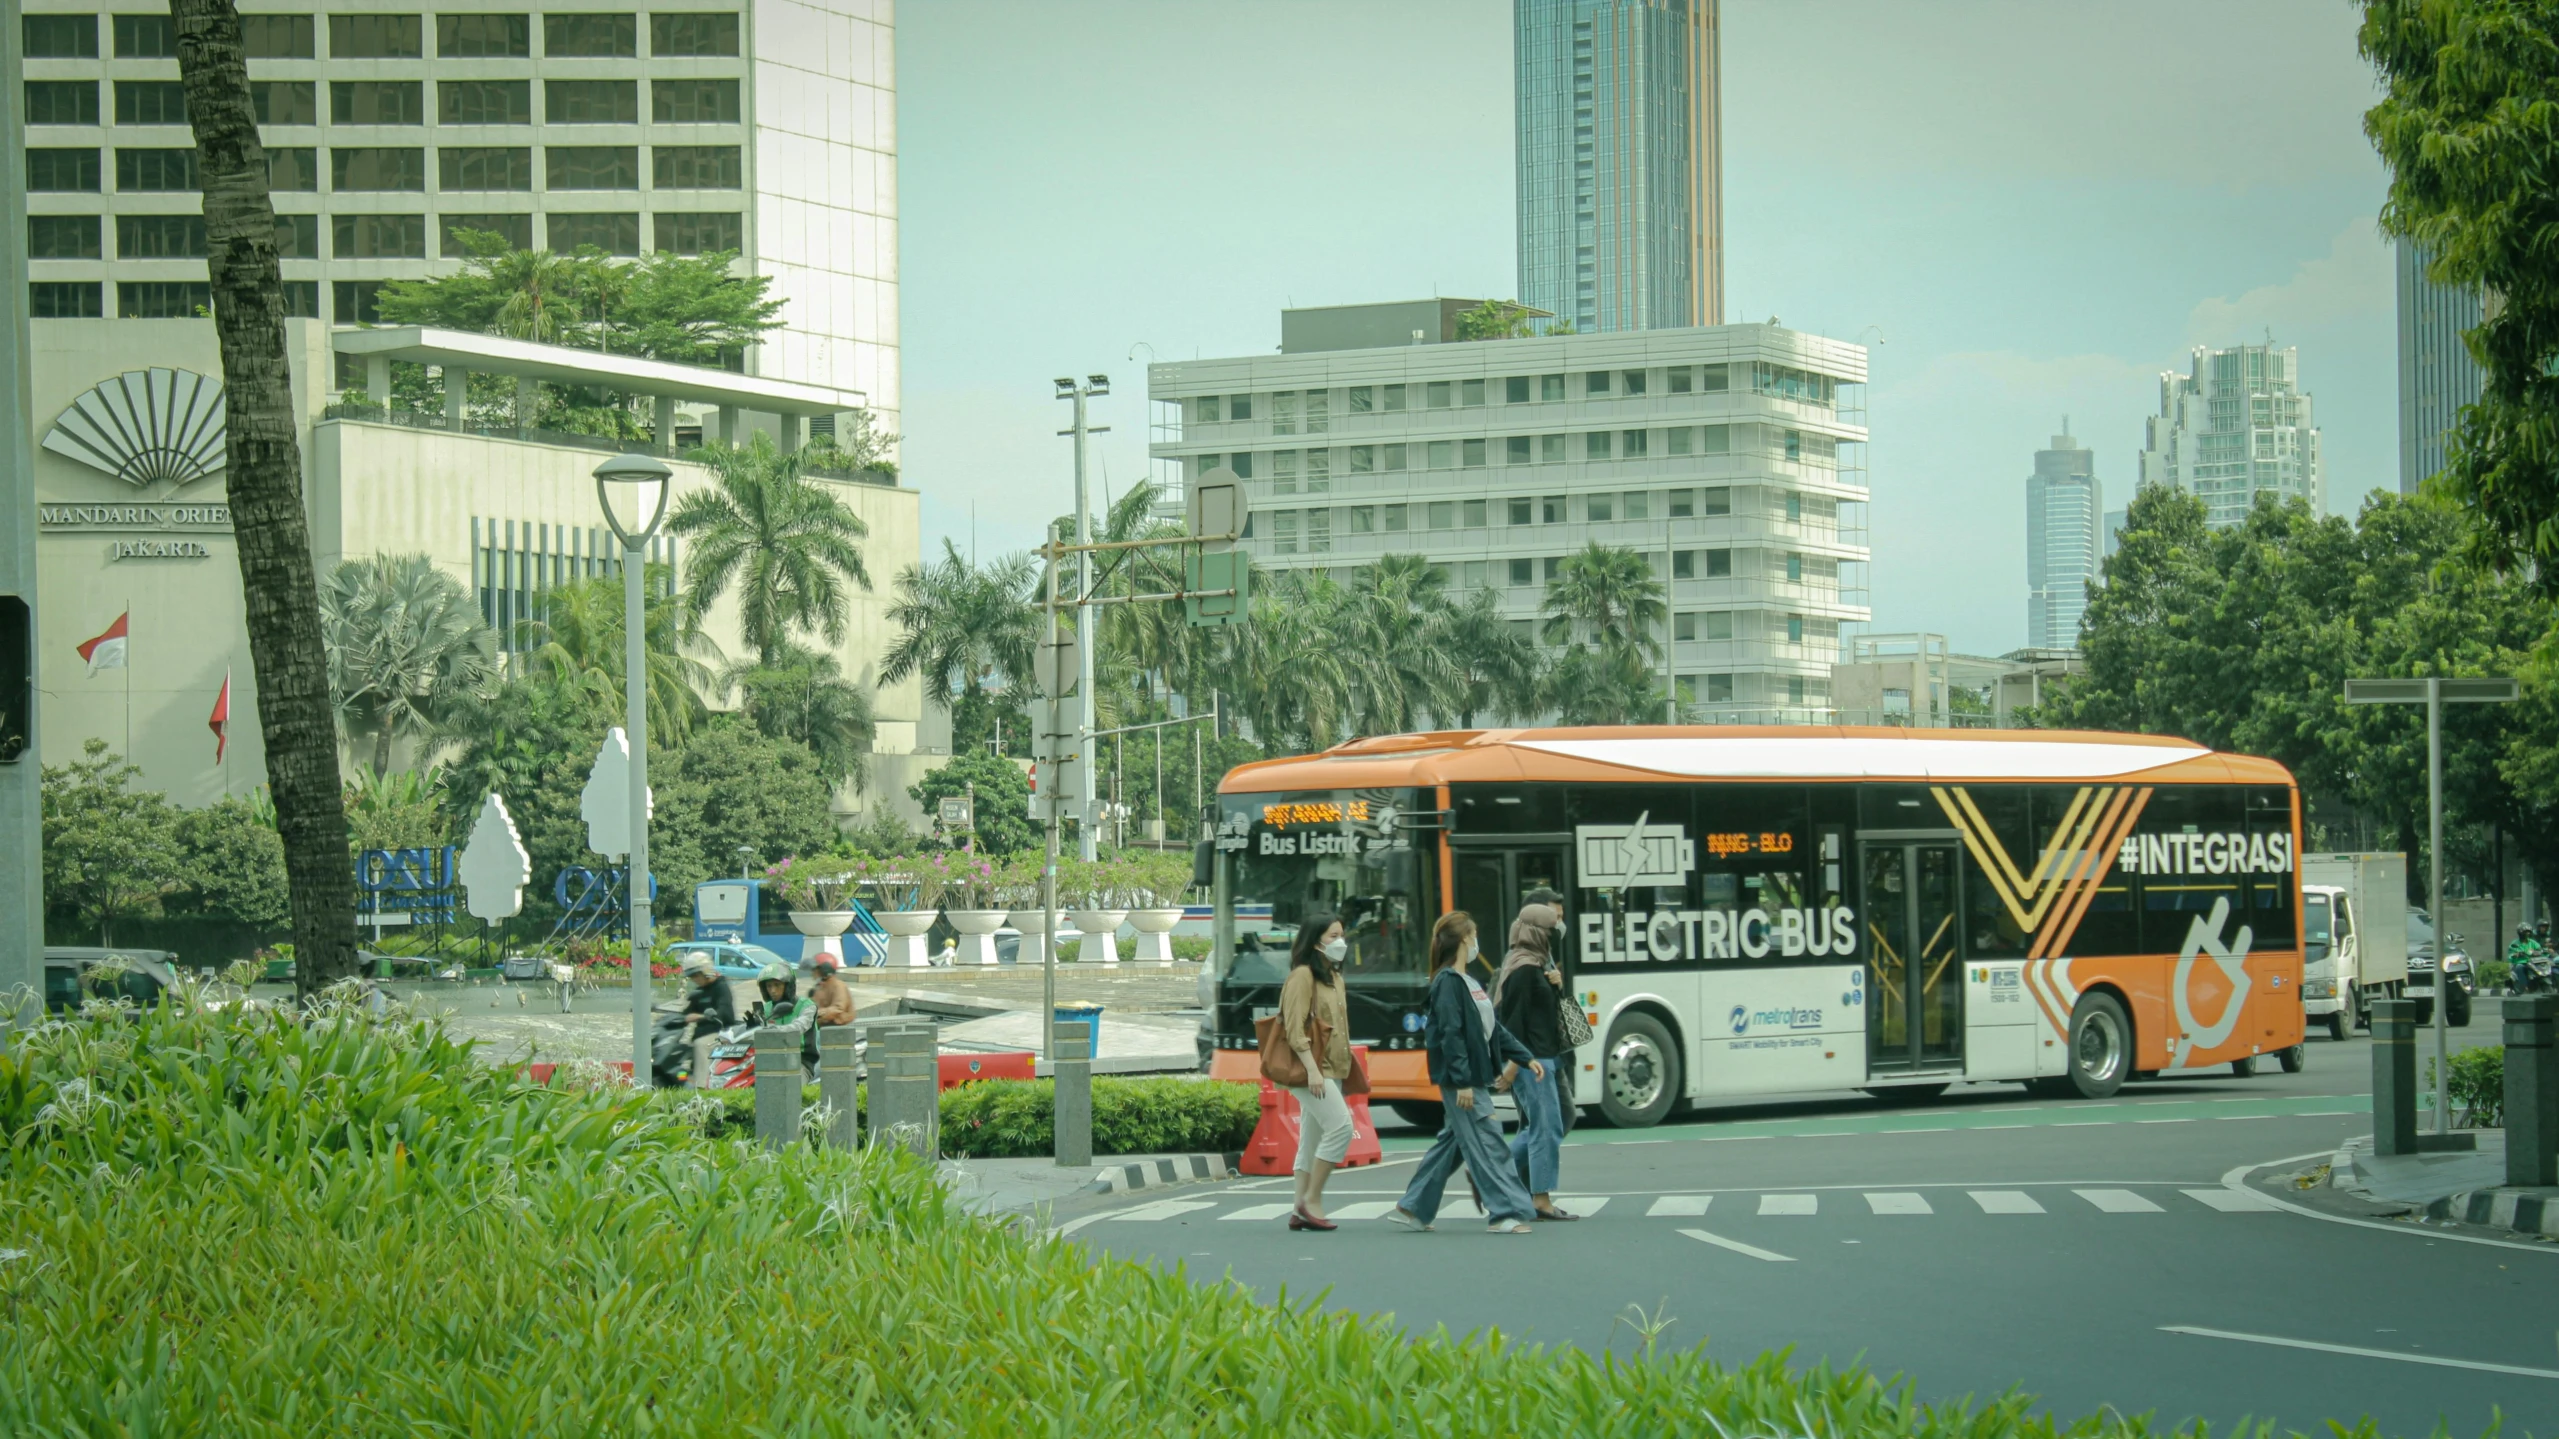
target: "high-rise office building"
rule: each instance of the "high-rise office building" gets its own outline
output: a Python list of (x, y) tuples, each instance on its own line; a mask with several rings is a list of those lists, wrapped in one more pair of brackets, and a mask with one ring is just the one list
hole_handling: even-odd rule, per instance
[(1723, 321), (1718, 0), (1514, 0), (1519, 298), (1585, 332), (1719, 325)]
[(2094, 466), (2094, 454), (2066, 433), (2054, 436), (2049, 447), (2036, 453), (2034, 472), (2027, 481), (2028, 583), (2027, 648), (2075, 649), (2089, 584), (2098, 578), (2102, 552), (2103, 494)]
[[(899, 407), (893, 32), (887, 0), (684, 0), (683, 10), (640, 12), (626, 0), (548, 0), (538, 11), (383, 9), (280, 0), (243, 17), (248, 66), (278, 215), (288, 313), (342, 326), (372, 323), (381, 284), (458, 269), (458, 229), (494, 233), (521, 249), (594, 247), (611, 256), (735, 250), (745, 270), (771, 276), (785, 325), (749, 352), (748, 371), (861, 392), (887, 432)], [(186, 318), (208, 303), (205, 236), (171, 18), (99, 0), (31, 0), (25, 20), (31, 312), (37, 318)]]
[(2483, 320), (2482, 294), (2476, 289), (2441, 285), (2427, 275), (2428, 255), (2404, 237), (2397, 242), (2397, 340), (2400, 450), (2399, 479), (2401, 493), (2414, 493), (2423, 481), (2442, 469), (2446, 451), (2445, 436), (2458, 426), (2461, 408), (2477, 401), (2482, 391), (2483, 374), (2464, 344), (2463, 333), (2478, 326)]
[(2159, 414), (2147, 418), (2138, 483), (2176, 485), (2203, 500), (2212, 526), (2240, 524), (2260, 494), (2305, 498), (2315, 513), (2325, 510), (2318, 430), (2312, 422), (2312, 397), (2300, 388), (2297, 348), (2267, 345), (2193, 349), (2188, 374), (2161, 373)]
[(1281, 353), (1152, 365), (1155, 457), (1189, 481), (1222, 466), (1241, 478), (1250, 516), (1243, 547), (1263, 569), (1325, 570), (1344, 583), (1385, 554), (1418, 553), (1441, 567), (1460, 598), (1488, 589), (1509, 621), (1536, 635), (1547, 588), (1565, 558), (1594, 541), (1643, 553), (1670, 588), (1675, 689), (1685, 717), (1708, 723), (1828, 723), (1830, 672), (1847, 638), (1869, 620), (1864, 348), (1769, 325), (1454, 343), (1456, 314), (1472, 301), (1445, 299), (1285, 313)]

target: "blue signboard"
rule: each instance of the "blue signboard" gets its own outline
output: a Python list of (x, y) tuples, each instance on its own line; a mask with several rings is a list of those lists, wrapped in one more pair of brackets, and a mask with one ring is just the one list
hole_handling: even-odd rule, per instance
[(453, 917), (457, 902), (456, 849), (450, 846), (363, 850), (358, 855), (355, 867), (358, 914), (406, 914), (416, 923), (449, 922)]

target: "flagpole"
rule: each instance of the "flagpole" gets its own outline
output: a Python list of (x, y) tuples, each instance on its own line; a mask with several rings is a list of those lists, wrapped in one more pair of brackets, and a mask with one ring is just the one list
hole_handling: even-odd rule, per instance
[(125, 692), (125, 762), (129, 765), (135, 764), (131, 725), (132, 679), (133, 665), (130, 649), (130, 617), (131, 603), (129, 593), (123, 613), (126, 625), (124, 667), (126, 671)]

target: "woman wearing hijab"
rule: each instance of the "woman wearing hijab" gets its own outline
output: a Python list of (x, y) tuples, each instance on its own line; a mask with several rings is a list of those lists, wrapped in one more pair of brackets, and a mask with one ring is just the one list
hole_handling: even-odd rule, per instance
[(1557, 1207), (1551, 1198), (1558, 1176), (1563, 1123), (1558, 1085), (1568, 1058), (1558, 1014), (1563, 977), (1552, 953), (1554, 935), (1562, 920), (1558, 910), (1542, 903), (1524, 904), (1509, 930), (1507, 954), (1493, 987), (1497, 1020), (1536, 1058), (1537, 1065), (1526, 1075), (1516, 1062), (1507, 1066), (1503, 1078), (1517, 1102), (1522, 1124), (1509, 1149), (1521, 1183), (1531, 1192), (1537, 1221), (1566, 1222), (1579, 1218)]

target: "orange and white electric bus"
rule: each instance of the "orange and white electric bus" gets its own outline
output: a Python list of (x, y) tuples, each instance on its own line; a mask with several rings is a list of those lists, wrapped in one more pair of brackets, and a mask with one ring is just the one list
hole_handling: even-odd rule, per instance
[(1932, 1093), (1957, 1080), (2014, 1080), (2055, 1095), (2107, 1096), (2134, 1075), (2226, 1065), (2246, 1075), (2262, 1057), (2300, 1065), (2299, 811), (2293, 777), (2279, 764), (2163, 737), (2080, 732), (1659, 727), (1492, 730), (1391, 736), (1237, 768), (1221, 782), (1214, 844), (1215, 944), (1202, 1042), (1214, 1076), (1255, 1075), (1254, 1018), (1273, 1011), (1298, 919), (1325, 910), (1345, 919), (1352, 1039), (1369, 1047), (1373, 1091), (1415, 1122), (1437, 1122), (1420, 1039), (1427, 934), (1440, 913), (1461, 908), (1476, 917), (1492, 960), (1525, 895), (1544, 887), (1563, 895), (1567, 976), (1596, 1033), (1570, 1064), (1575, 1101), (1622, 1125), (1651, 1125), (1694, 1098), (1850, 1089)]

